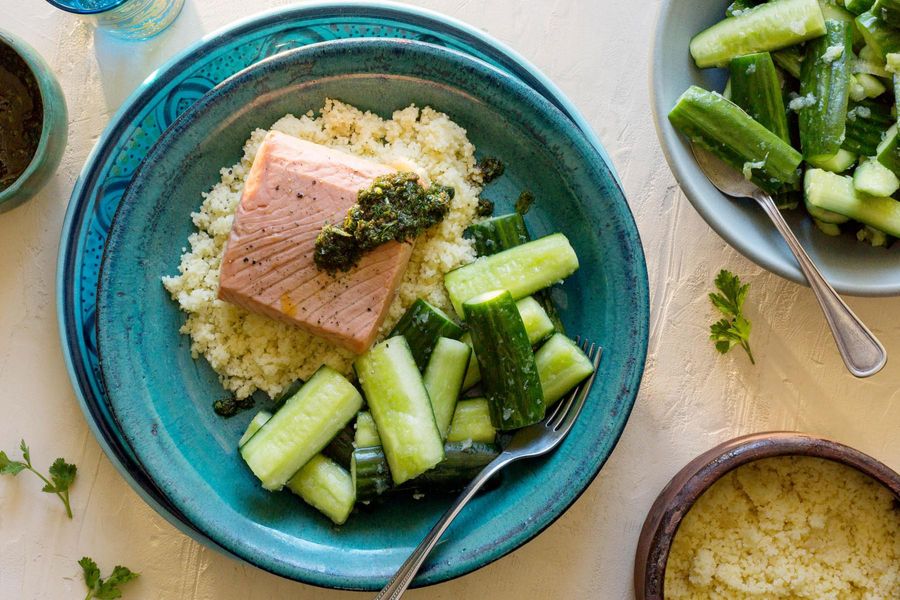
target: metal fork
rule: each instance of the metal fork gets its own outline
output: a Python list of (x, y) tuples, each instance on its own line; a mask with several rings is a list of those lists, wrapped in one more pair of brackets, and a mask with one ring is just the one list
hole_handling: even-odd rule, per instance
[(602, 348), (586, 340), (580, 345), (594, 365), (594, 372), (569, 394), (567, 398), (557, 404), (543, 421), (517, 431), (505, 449), (474, 478), (435, 525), (394, 576), (375, 598), (375, 600), (399, 600), (442, 535), (467, 503), (492, 476), (511, 463), (520, 459), (539, 456), (548, 453), (559, 445), (573, 427), (594, 381), (602, 352)]

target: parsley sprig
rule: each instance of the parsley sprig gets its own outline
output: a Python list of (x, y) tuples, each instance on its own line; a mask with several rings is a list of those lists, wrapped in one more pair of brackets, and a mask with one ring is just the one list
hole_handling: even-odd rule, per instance
[(69, 498), (69, 489), (76, 477), (77, 469), (75, 465), (68, 463), (62, 458), (57, 458), (49, 468), (50, 480), (34, 468), (31, 462), (30, 451), (23, 439), (19, 444), (23, 457), (21, 461), (11, 460), (5, 452), (0, 451), (0, 474), (6, 474), (14, 476), (25, 470), (32, 472), (44, 482), (43, 492), (56, 494), (64, 504), (68, 518), (73, 519)]
[(710, 293), (709, 297), (712, 303), (725, 317), (710, 326), (710, 338), (715, 344), (716, 349), (723, 354), (727, 353), (736, 345), (740, 345), (746, 352), (752, 364), (756, 364), (749, 343), (749, 338), (751, 330), (751, 323), (743, 314), (742, 310), (749, 288), (749, 284), (742, 284), (738, 276), (724, 269), (719, 272), (715, 280), (715, 286), (722, 293)]
[(115, 566), (112, 573), (105, 579), (101, 578), (99, 568), (94, 560), (88, 557), (84, 557), (77, 562), (83, 569), (84, 580), (88, 590), (85, 600), (112, 600), (122, 597), (120, 586), (138, 577), (138, 574), (123, 566)]

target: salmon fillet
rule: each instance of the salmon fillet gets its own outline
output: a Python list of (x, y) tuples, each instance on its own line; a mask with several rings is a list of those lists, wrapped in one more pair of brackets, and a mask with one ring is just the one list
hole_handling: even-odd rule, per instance
[(333, 275), (318, 269), (313, 258), (316, 237), (325, 223), (340, 224), (357, 198), (357, 191), (369, 186), (376, 177), (394, 172), (391, 168), (272, 130), (266, 135), (248, 175), (222, 260), (218, 297), (225, 301), (296, 326), (359, 354), (371, 346), (394, 298), (410, 257), (412, 246), (408, 243), (389, 242), (365, 253), (353, 270)]

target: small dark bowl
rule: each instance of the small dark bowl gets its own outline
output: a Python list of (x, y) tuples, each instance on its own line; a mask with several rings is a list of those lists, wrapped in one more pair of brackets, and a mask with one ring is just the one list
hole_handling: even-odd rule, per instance
[(796, 432), (767, 432), (739, 437), (723, 443), (698, 456), (677, 473), (661, 492), (651, 508), (642, 528), (637, 547), (634, 578), (636, 600), (663, 600), (665, 573), (669, 553), (676, 533), (683, 519), (698, 498), (725, 474), (740, 466), (761, 459), (782, 456), (808, 456), (830, 460), (855, 468), (883, 485), (900, 500), (900, 475), (876, 459), (840, 443)]
[(0, 191), (0, 213), (10, 210), (22, 204), (39, 192), (55, 172), (61, 160), (67, 139), (67, 108), (62, 90), (51, 68), (33, 47), (10, 33), (0, 30), (0, 46), (6, 46), (19, 56), (34, 76), (37, 87), (40, 93), (42, 105), (42, 127), (39, 141), (35, 151), (27, 167), (10, 186)]

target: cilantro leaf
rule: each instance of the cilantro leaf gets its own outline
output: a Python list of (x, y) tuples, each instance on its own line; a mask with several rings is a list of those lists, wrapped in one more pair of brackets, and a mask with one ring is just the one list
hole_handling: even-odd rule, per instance
[(120, 586), (140, 576), (126, 567), (116, 565), (110, 576), (104, 581), (100, 585), (94, 596), (100, 600), (109, 600), (121, 597)]
[(16, 475), (27, 468), (26, 463), (10, 460), (4, 451), (0, 451), (0, 474), (7, 474), (15, 476)]
[(745, 350), (752, 364), (756, 364), (749, 343), (749, 338), (751, 330), (751, 322), (741, 313), (749, 290), (749, 284), (741, 284), (739, 277), (724, 269), (719, 272), (715, 280), (715, 285), (720, 293), (710, 293), (709, 298), (715, 308), (726, 317), (710, 325), (710, 339), (714, 342), (716, 350), (723, 354), (730, 351), (734, 346), (739, 345)]
[(35, 469), (31, 463), (30, 450), (23, 439), (19, 446), (23, 456), (23, 461), (12, 461), (5, 452), (0, 451), (0, 474), (16, 475), (25, 470), (30, 471), (44, 482), (43, 492), (56, 494), (65, 506), (67, 515), (70, 519), (73, 517), (69, 500), (69, 489), (76, 477), (77, 467), (61, 458), (56, 459), (49, 469), (50, 480)]
[(82, 567), (84, 576), (85, 583), (89, 589), (93, 590), (99, 584), (100, 578), (100, 572), (96, 562), (92, 559), (85, 556), (77, 562)]
[(85, 600), (95, 599), (100, 600), (112, 600), (122, 597), (120, 587), (140, 575), (123, 566), (117, 565), (106, 579), (101, 578), (99, 569), (95, 561), (88, 557), (84, 557), (77, 563), (83, 568), (85, 584), (88, 590)]
[(736, 316), (741, 314), (743, 305), (749, 289), (749, 284), (741, 285), (739, 277), (724, 269), (720, 271), (715, 280), (715, 286), (722, 294), (710, 293), (709, 296), (714, 305), (718, 309), (727, 317)]
[(62, 458), (57, 458), (48, 470), (55, 487), (54, 491), (63, 492), (67, 492), (76, 477), (77, 469), (75, 465), (68, 463)]

